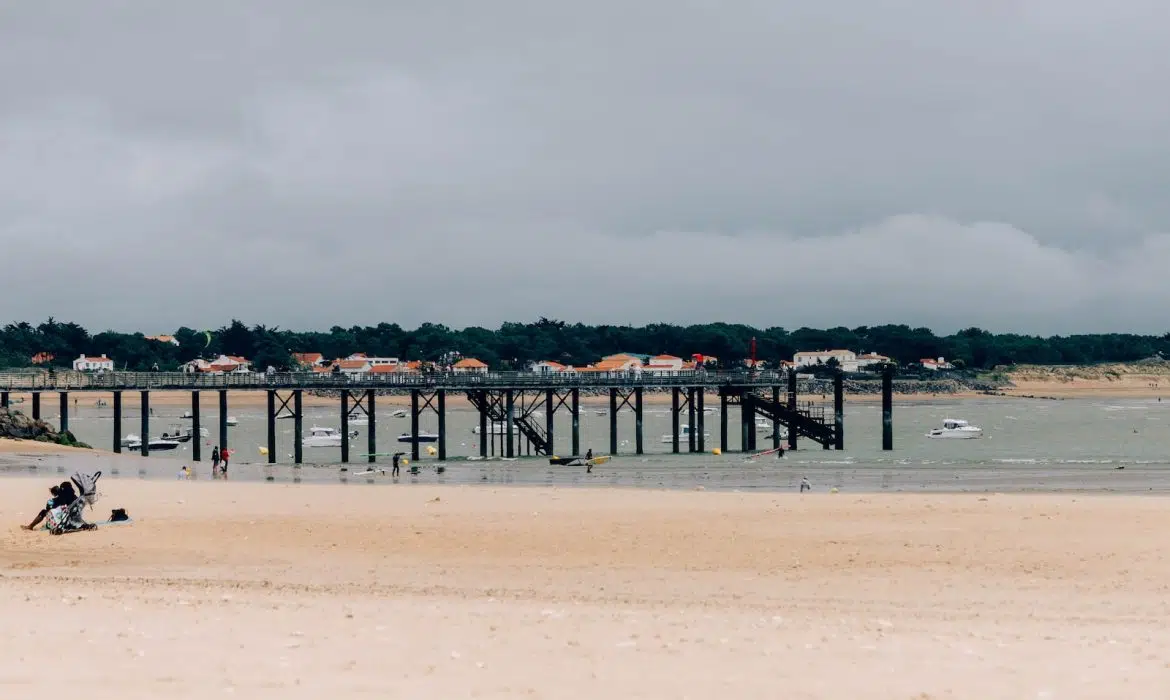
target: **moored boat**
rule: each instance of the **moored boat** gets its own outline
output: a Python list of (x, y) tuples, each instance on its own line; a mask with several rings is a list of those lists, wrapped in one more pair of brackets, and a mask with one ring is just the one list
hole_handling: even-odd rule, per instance
[(945, 419), (943, 423), (942, 427), (933, 429), (925, 435), (929, 438), (942, 439), (972, 439), (982, 437), (983, 432), (981, 428), (970, 425), (966, 420), (954, 419)]

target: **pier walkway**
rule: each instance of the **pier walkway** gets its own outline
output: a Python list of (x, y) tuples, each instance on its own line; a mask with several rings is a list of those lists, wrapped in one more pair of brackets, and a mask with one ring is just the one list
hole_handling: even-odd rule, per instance
[[(367, 460), (376, 462), (376, 397), (380, 394), (410, 395), (410, 451), (413, 459), (420, 458), (420, 443), (436, 442), (438, 459), (446, 459), (446, 400), (448, 393), (464, 394), (479, 414), (481, 458), (497, 452), (506, 458), (522, 454), (555, 455), (554, 415), (563, 408), (571, 415), (571, 456), (579, 453), (580, 395), (609, 397), (610, 453), (618, 452), (618, 414), (623, 407), (632, 409), (635, 421), (635, 453), (643, 454), (643, 398), (645, 392), (671, 392), (672, 451), (705, 452), (704, 423), (706, 394), (720, 396), (720, 449), (728, 450), (727, 405), (740, 405), (744, 451), (755, 450), (755, 417), (770, 421), (772, 448), (781, 448), (782, 427), (786, 429), (788, 447), (795, 447), (798, 437), (809, 439), (828, 449), (844, 449), (842, 376), (837, 373), (832, 411), (821, 405), (797, 402), (796, 374), (790, 371), (550, 373), (486, 372), (480, 373), (238, 373), (214, 375), (176, 372), (111, 372), (92, 373), (46, 372), (0, 374), (0, 406), (8, 407), (11, 393), (31, 394), (31, 416), (40, 419), (42, 393), (59, 393), (61, 430), (68, 430), (69, 392), (111, 392), (113, 397), (113, 451), (121, 452), (122, 392), (138, 392), (141, 397), (141, 454), (149, 455), (149, 400), (151, 391), (190, 391), (192, 435), (200, 435), (201, 391), (218, 393), (219, 446), (228, 446), (228, 393), (235, 391), (267, 391), (268, 461), (276, 462), (276, 419), (294, 419), (294, 462), (302, 463), (302, 394), (306, 391), (317, 395), (338, 396), (342, 462), (350, 461), (350, 418), (367, 421)], [(419, 417), (429, 410), (437, 413), (438, 435), (420, 436)], [(889, 416), (889, 372), (883, 383), (885, 416)], [(192, 439), (192, 458), (201, 460), (199, 439)]]

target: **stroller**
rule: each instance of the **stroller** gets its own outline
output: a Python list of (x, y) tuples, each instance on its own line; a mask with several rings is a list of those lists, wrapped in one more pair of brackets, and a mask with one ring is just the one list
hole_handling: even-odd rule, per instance
[(74, 531), (95, 529), (98, 525), (84, 521), (83, 512), (87, 505), (92, 508), (98, 497), (97, 482), (101, 475), (101, 470), (92, 474), (77, 472), (71, 476), (70, 481), (76, 492), (76, 497), (70, 504), (56, 507), (49, 512), (46, 519), (51, 534), (58, 535)]

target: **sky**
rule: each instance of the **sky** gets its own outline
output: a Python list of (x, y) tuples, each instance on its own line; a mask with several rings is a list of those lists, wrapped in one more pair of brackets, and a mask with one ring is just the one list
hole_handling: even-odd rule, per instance
[(198, 3), (41, 1), (0, 3), (0, 246), (6, 259), (0, 279), (0, 323), (56, 317), (97, 329), (157, 331), (221, 326), (233, 318), (294, 329), (432, 321), (458, 327), (550, 318), (588, 323), (735, 322), (794, 328), (906, 323), (948, 332), (974, 325), (1000, 332), (1054, 333), (1170, 331), (1170, 89), (1170, 3), (1148, 0), (839, 0), (829, 3), (781, 0), (414, 1), (410, 0), (204, 0)]

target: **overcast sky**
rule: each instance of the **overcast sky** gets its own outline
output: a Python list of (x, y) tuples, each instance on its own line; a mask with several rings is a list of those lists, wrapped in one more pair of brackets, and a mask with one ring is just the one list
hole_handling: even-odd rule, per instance
[(1041, 333), (1170, 330), (1170, 4), (1162, 0), (836, 0), (594, 0), (583, 2), (496, 0), (204, 0), (200, 2), (38, 0), (0, 3), (0, 322), (53, 316), (92, 327), (156, 332), (242, 321), (302, 329), (391, 321), (410, 327), (428, 320), (459, 327), (549, 316), (569, 321), (623, 323), (728, 321), (789, 327), (908, 323), (947, 332), (967, 326)]

